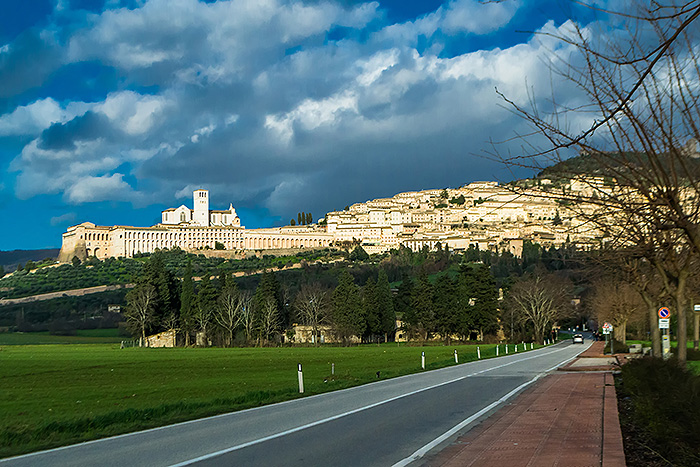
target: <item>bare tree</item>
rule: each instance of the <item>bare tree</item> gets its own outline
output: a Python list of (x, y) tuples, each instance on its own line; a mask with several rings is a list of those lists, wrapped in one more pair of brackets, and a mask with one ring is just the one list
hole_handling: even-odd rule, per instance
[(238, 298), (239, 302), (240, 318), (240, 325), (242, 328), (246, 341), (249, 342), (253, 337), (255, 324), (253, 308), (252, 304), (253, 300), (252, 295), (246, 291), (241, 291)]
[(512, 308), (513, 312), (518, 319), (527, 326), (532, 326), (535, 340), (539, 342), (543, 342), (545, 334), (558, 319), (565, 317), (570, 308), (570, 301), (572, 297), (571, 285), (569, 281), (550, 274), (536, 274), (523, 277), (514, 284), (508, 294), (508, 306)]
[(645, 316), (645, 305), (640, 295), (632, 285), (615, 276), (607, 276), (600, 279), (593, 284), (593, 291), (590, 303), (595, 311), (599, 323), (604, 321), (611, 322), (615, 339), (623, 343), (626, 343), (627, 325), (630, 320)]
[(683, 258), (700, 253), (700, 161), (698, 157), (700, 134), (700, 61), (698, 56), (700, 3), (696, 0), (680, 3), (669, 2), (635, 3), (625, 11), (607, 13), (625, 20), (626, 28), (610, 34), (574, 24), (569, 34), (558, 38), (577, 50), (572, 56), (556, 57), (551, 63), (551, 69), (577, 90), (576, 104), (561, 99), (554, 88), (549, 108), (542, 109), (533, 97), (527, 108), (504, 96), (514, 111), (530, 124), (533, 131), (524, 137), (523, 154), (499, 156), (505, 163), (539, 169), (564, 161), (576, 153), (580, 154), (579, 164), (559, 164), (549, 175), (562, 178), (577, 178), (587, 186), (585, 190), (553, 192), (549, 194), (567, 204), (581, 221), (600, 229), (601, 240), (618, 247), (634, 246), (657, 270), (668, 291), (674, 290), (678, 318), (679, 360), (685, 361), (686, 317), (684, 290), (687, 277)]
[(146, 330), (153, 321), (153, 308), (157, 295), (156, 289), (152, 284), (146, 283), (140, 283), (127, 293), (126, 297), (127, 301), (126, 318), (131, 328), (137, 331), (142, 341), (140, 342), (145, 342), (146, 338)]
[(330, 292), (322, 287), (318, 284), (306, 284), (302, 286), (300, 291), (297, 295), (294, 306), (298, 316), (303, 324), (310, 326), (312, 329), (312, 334), (317, 347), (319, 344), (318, 339), (319, 327), (327, 323), (330, 304)]
[(279, 329), (280, 323), (280, 316), (276, 301), (272, 297), (268, 297), (262, 304), (261, 308), (257, 313), (257, 329), (259, 342), (261, 346), (266, 342), (269, 342), (271, 339)]
[(214, 321), (226, 332), (226, 342), (227, 346), (232, 346), (234, 339), (236, 329), (242, 321), (242, 310), (245, 304), (236, 286), (232, 283), (231, 285), (227, 284), (222, 290), (217, 300), (217, 304), (214, 315)]

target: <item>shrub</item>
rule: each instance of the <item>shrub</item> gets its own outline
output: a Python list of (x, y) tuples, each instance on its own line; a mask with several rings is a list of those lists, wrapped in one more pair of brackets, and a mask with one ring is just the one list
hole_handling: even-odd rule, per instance
[(641, 431), (651, 448), (660, 454), (673, 465), (700, 465), (700, 378), (679, 365), (675, 359), (665, 361), (657, 358), (640, 358), (632, 361), (622, 367), (622, 381), (619, 387), (621, 397), (629, 397), (631, 402), (631, 419), (636, 428)]

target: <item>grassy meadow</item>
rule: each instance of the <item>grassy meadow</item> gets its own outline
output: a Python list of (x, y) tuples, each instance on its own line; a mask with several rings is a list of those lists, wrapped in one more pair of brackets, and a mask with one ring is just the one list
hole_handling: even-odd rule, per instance
[[(47, 345), (1, 345), (0, 353), (0, 457), (3, 457), (190, 419), (292, 399), (298, 397), (297, 364), (303, 364), (306, 395), (344, 388), (377, 380), (377, 370), (382, 379), (421, 371), (421, 352), (425, 350), (427, 370), (454, 365), (454, 349), (458, 350), (460, 363), (476, 360), (476, 345), (409, 347), (395, 343), (354, 347), (214, 348), (176, 348), (172, 349), (120, 348), (119, 344)], [(495, 355), (494, 345), (480, 345), (483, 359)], [(331, 375), (331, 363), (335, 363), (335, 376)]]

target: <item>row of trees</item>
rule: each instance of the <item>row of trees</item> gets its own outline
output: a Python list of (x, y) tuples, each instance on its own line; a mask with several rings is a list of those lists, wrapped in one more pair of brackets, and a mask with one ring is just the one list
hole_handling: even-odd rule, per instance
[(341, 269), (334, 286), (308, 275), (298, 288), (292, 288), (280, 283), (274, 272), (267, 272), (262, 275), (254, 291), (241, 289), (233, 276), (225, 272), (213, 279), (206, 273), (198, 282), (193, 279), (190, 265), (181, 282), (166, 268), (160, 255), (154, 254), (146, 265), (136, 285), (127, 295), (127, 318), (131, 331), (143, 338), (159, 330), (175, 329), (183, 333), (186, 346), (192, 343), (191, 336), (198, 334), (198, 343), (206, 345), (211, 341), (223, 345), (265, 345), (279, 342), (283, 335), (290, 337), (293, 324), (308, 325), (316, 339), (326, 328), (339, 340), (347, 344), (357, 337), (366, 342), (392, 341), (397, 330), (397, 313), (401, 323), (399, 331), (409, 339), (425, 340), (437, 335), (449, 343), (454, 337), (463, 340), (478, 338), (495, 333), (499, 327), (498, 288), (486, 265), (464, 263), (452, 278), (448, 270), (438, 274), (433, 283), (423, 268), (416, 276), (406, 275), (394, 295), (386, 271), (376, 267), (360, 287), (347, 269)]
[(298, 212), (296, 221), (293, 219), (290, 220), (290, 225), (294, 226), (295, 225), (311, 225), (313, 221), (312, 213)]

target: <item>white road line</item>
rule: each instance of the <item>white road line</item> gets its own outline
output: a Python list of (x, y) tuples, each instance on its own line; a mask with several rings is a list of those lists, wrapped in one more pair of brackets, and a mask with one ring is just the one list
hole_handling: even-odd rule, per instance
[[(450, 380), (393, 397), (326, 418), (244, 443), (175, 464), (173, 464), (169, 467), (182, 467), (191, 465), (197, 462), (206, 460), (264, 442), (281, 437), (332, 421), (406, 397), (449, 384), (474, 376), (528, 360), (545, 356), (567, 349), (563, 348), (546, 353), (531, 356), (466, 375)], [(523, 388), (535, 381), (544, 373), (540, 373), (532, 380), (520, 386), (490, 405), (468, 419), (477, 418), (486, 412), (509, 398)]]

